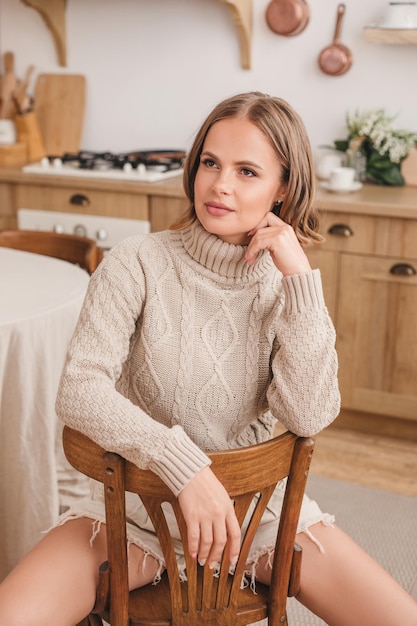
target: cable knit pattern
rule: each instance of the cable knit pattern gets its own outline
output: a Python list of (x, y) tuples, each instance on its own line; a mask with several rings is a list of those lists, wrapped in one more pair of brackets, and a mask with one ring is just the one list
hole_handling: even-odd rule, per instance
[(293, 432), (312, 436), (329, 424), (340, 412), (334, 330), (324, 303), (319, 270), (283, 278), (273, 264), (268, 252), (262, 253), (252, 267), (244, 261), (245, 247), (229, 244), (208, 233), (196, 222), (183, 232), (167, 231), (126, 239), (111, 250), (92, 277), (77, 327), (70, 345), (57, 399), (57, 413), (64, 422), (88, 435), (104, 447), (119, 453), (143, 468), (153, 469), (177, 495), (195, 474), (210, 463), (205, 451), (249, 445), (271, 438), (277, 419)]

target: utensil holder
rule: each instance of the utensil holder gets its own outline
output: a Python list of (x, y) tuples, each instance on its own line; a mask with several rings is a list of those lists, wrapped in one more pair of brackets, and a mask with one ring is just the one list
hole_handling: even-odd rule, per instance
[(26, 144), (27, 152), (27, 160), (29, 163), (41, 160), (46, 154), (44, 145), (36, 115), (33, 111), (16, 116), (15, 120), (19, 141)]

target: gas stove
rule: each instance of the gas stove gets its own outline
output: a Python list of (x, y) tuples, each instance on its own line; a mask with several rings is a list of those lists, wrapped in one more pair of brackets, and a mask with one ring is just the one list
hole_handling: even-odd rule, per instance
[(183, 165), (186, 154), (184, 150), (157, 150), (139, 151), (120, 154), (114, 154), (110, 152), (97, 153), (83, 150), (75, 154), (67, 153), (61, 156), (46, 156), (40, 162), (27, 165), (23, 167), (23, 171), (29, 173), (52, 175), (85, 177), (142, 182), (156, 182), (181, 175), (183, 171)]

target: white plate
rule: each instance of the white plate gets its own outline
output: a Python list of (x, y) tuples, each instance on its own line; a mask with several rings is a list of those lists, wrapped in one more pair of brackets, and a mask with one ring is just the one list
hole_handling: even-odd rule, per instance
[(363, 184), (359, 181), (355, 181), (352, 185), (351, 187), (344, 189), (336, 189), (330, 186), (331, 185), (327, 182), (322, 182), (321, 181), (320, 186), (326, 190), (333, 193), (348, 193), (356, 191), (362, 188)]

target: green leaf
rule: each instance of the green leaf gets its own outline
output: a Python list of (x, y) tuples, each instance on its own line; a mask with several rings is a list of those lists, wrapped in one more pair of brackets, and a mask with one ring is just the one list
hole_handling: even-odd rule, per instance
[(369, 163), (367, 166), (367, 175), (369, 180), (377, 184), (395, 186), (403, 186), (405, 182), (402, 176), (399, 165), (391, 163), (390, 167), (386, 168), (379, 168), (369, 167)]
[(343, 152), (345, 152), (347, 151), (349, 146), (349, 142), (346, 140), (335, 140), (334, 143), (336, 150)]

